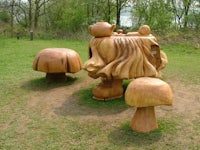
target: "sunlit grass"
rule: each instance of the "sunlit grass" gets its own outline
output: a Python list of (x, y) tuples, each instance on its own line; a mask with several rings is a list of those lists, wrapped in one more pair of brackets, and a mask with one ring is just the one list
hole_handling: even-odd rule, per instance
[(188, 84), (200, 84), (200, 60), (200, 49), (195, 48), (194, 46), (188, 43), (178, 43), (174, 44), (166, 45), (162, 46), (163, 51), (167, 53), (169, 63), (168, 64), (166, 68), (163, 70), (165, 78), (170, 78), (181, 81), (182, 82)]
[[(84, 107), (84, 110), (95, 112), (96, 119), (84, 120), (86, 116), (81, 116), (71, 113), (72, 115), (62, 115), (56, 114), (50, 117), (46, 117), (39, 108), (26, 108), (31, 98), (30, 95), (41, 92), (50, 90), (54, 88), (66, 87), (66, 93), (68, 86), (73, 85), (83, 80), (78, 77), (74, 77), (72, 74), (68, 74), (68, 81), (63, 83), (45, 83), (45, 73), (33, 71), (32, 66), (33, 59), (38, 52), (44, 48), (51, 47), (62, 47), (74, 49), (79, 53), (84, 63), (88, 58), (88, 41), (60, 40), (36, 40), (31, 41), (27, 39), (1, 39), (0, 42), (0, 149), (77, 149), (95, 149), (99, 150), (110, 149), (116, 150), (129, 149), (189, 149), (196, 149), (200, 148), (199, 141), (199, 117), (191, 121), (185, 120), (177, 114), (171, 118), (158, 118), (159, 129), (147, 134), (142, 134), (131, 130), (129, 126), (130, 120), (120, 118), (119, 113), (131, 108), (125, 104), (124, 97), (110, 101), (98, 101), (92, 98), (92, 88), (96, 85), (92, 84), (78, 90), (73, 93), (73, 98), (78, 98), (70, 100), (79, 107)], [(164, 45), (160, 46), (166, 53), (170, 62), (164, 70), (164, 79), (176, 80), (186, 84), (200, 84), (200, 50), (188, 43)], [(112, 114), (119, 117), (120, 122), (114, 121), (107, 122), (101, 118), (105, 118), (109, 119), (109, 115), (105, 115), (112, 110), (118, 113)], [(123, 85), (125, 90), (130, 81), (124, 81)], [(96, 111), (105, 112), (103, 116), (98, 116)]]
[(92, 87), (88, 87), (90, 88), (85, 88), (80, 90), (78, 94), (79, 98), (79, 104), (82, 105), (93, 108), (101, 108), (114, 109), (112, 108), (117, 109), (123, 109), (128, 108), (128, 106), (125, 102), (124, 100), (124, 96), (123, 96), (120, 98), (119, 98), (112, 100), (107, 100), (103, 101), (101, 100), (97, 100), (93, 98), (92, 89)]

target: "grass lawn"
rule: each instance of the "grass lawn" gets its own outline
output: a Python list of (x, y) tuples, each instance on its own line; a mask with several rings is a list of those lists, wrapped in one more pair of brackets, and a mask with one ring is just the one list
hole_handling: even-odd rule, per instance
[[(175, 44), (166, 44), (161, 46), (168, 56), (169, 63), (163, 71), (163, 79), (171, 85), (175, 94), (173, 107), (157, 107), (156, 112), (159, 129), (147, 134), (139, 133), (131, 130), (129, 126), (130, 121), (135, 109), (126, 105), (123, 98), (107, 102), (100, 102), (92, 99), (91, 88), (98, 82), (87, 77), (87, 73), (83, 70), (76, 74), (69, 74), (73, 77), (68, 82), (62, 83), (53, 83), (49, 84), (44, 81), (45, 74), (41, 72), (32, 71), (32, 63), (35, 56), (41, 49), (49, 47), (62, 47), (74, 49), (80, 54), (83, 63), (88, 59), (88, 41), (58, 40), (38, 40), (30, 41), (26, 39), (0, 39), (0, 149), (10, 149), (15, 150), (20, 149), (41, 149), (86, 150), (86, 149), (105, 150), (120, 150), (129, 149), (127, 150), (166, 149), (200, 149), (200, 49), (196, 48), (188, 42)], [(127, 86), (128, 81), (124, 81), (124, 86)]]

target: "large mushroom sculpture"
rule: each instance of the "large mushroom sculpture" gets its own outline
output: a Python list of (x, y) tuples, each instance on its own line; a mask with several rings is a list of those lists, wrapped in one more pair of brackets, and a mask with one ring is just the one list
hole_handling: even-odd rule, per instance
[(142, 77), (134, 80), (129, 84), (125, 93), (125, 100), (128, 105), (137, 107), (136, 111), (133, 117), (130, 125), (133, 130), (144, 133), (147, 133), (154, 130), (158, 128), (158, 125), (156, 119), (155, 113), (154, 106), (163, 105), (172, 105), (173, 101), (173, 95), (171, 87), (165, 82), (160, 79), (156, 78), (146, 77)]
[(89, 59), (83, 64), (83, 69), (87, 71), (89, 76), (95, 79), (97, 78), (101, 78), (101, 83), (95, 87), (94, 87), (92, 91), (94, 99), (101, 100), (111, 100), (117, 98), (122, 97), (124, 93), (123, 85), (122, 84), (124, 80), (142, 77), (161, 77), (161, 72), (159, 71), (166, 66), (167, 62), (167, 56), (164, 60), (161, 56), (166, 56), (164, 52), (161, 52), (159, 45), (156, 38), (151, 34), (151, 30), (149, 26), (145, 25), (141, 26), (137, 32), (130, 32), (126, 34), (119, 30), (118, 32), (114, 32), (115, 25), (112, 25), (106, 22), (97, 22), (96, 24), (90, 25), (88, 29), (90, 34), (94, 37), (89, 41)]
[(71, 49), (63, 48), (48, 48), (41, 50), (36, 56), (33, 62), (32, 69), (33, 67), (33, 70), (44, 72), (46, 73), (46, 81), (49, 82), (57, 81), (62, 82), (66, 81), (67, 78), (66, 77), (65, 73), (75, 73), (81, 70), (82, 66), (81, 59), (78, 53)]

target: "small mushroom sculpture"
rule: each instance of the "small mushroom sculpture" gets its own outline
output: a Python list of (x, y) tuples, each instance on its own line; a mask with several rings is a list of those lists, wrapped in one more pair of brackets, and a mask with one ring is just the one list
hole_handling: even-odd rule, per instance
[(113, 31), (115, 27), (114, 23), (113, 25), (110, 25), (110, 24), (106, 22), (101, 21), (99, 22), (95, 23), (97, 24), (89, 25), (88, 30), (91, 35), (95, 37), (108, 37), (112, 35), (113, 33)]
[(158, 125), (156, 120), (154, 106), (163, 105), (172, 105), (173, 101), (173, 94), (170, 86), (165, 82), (160, 79), (156, 78), (146, 77), (142, 77), (134, 80), (129, 84), (125, 93), (125, 100), (128, 105), (137, 107), (137, 109), (133, 117), (130, 125), (133, 130), (144, 133), (147, 133), (154, 130), (158, 128)]
[(33, 62), (32, 69), (33, 67), (33, 70), (44, 72), (46, 73), (46, 81), (49, 82), (57, 81), (62, 82), (66, 81), (67, 78), (66, 77), (65, 73), (75, 73), (81, 70), (82, 66), (81, 59), (78, 53), (71, 49), (63, 48), (48, 48), (41, 50), (36, 56)]
[(136, 32), (129, 32), (128, 31), (127, 36), (147, 36), (151, 35), (151, 30), (149, 26), (147, 25), (144, 25), (140, 26), (139, 30)]

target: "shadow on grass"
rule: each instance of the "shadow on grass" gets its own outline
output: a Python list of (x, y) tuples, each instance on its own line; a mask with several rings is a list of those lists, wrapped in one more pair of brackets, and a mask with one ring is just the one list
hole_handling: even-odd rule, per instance
[(78, 78), (69, 76), (65, 76), (67, 77), (67, 80), (64, 82), (52, 82), (50, 83), (46, 82), (45, 77), (33, 79), (25, 82), (22, 84), (21, 88), (28, 90), (39, 91), (43, 91), (51, 89), (58, 87), (67, 86), (73, 84), (76, 80), (77, 82)]
[(151, 132), (144, 134), (146, 133), (140, 133), (132, 130), (129, 125), (130, 123), (131, 122), (127, 122), (121, 125), (121, 127), (111, 132), (108, 137), (109, 142), (115, 144), (119, 146), (126, 147), (131, 146), (136, 147), (140, 147), (148, 148), (148, 146), (158, 141), (166, 134), (175, 134), (176, 130), (176, 126), (177, 126), (176, 122), (174, 122), (169, 120), (165, 120), (161, 119), (163, 120), (158, 120), (158, 124), (159, 128)]
[(92, 108), (104, 108), (113, 109), (111, 108), (116, 109), (123, 109), (128, 108), (128, 105), (125, 104), (124, 96), (120, 97), (122, 98), (118, 98), (111, 100), (97, 100), (93, 98), (92, 89), (92, 87), (88, 87), (90, 88), (86, 88), (82, 89), (75, 94), (78, 95), (78, 104), (84, 106), (86, 106)]
[(101, 116), (105, 115), (121, 113), (129, 108), (129, 106), (125, 103), (124, 96), (120, 98), (114, 99), (113, 100), (101, 101), (93, 99), (92, 90), (93, 87), (86, 87), (88, 88), (83, 88), (73, 93), (62, 105), (62, 106), (55, 109), (54, 112), (58, 115), (66, 116), (70, 115), (92, 115)]

